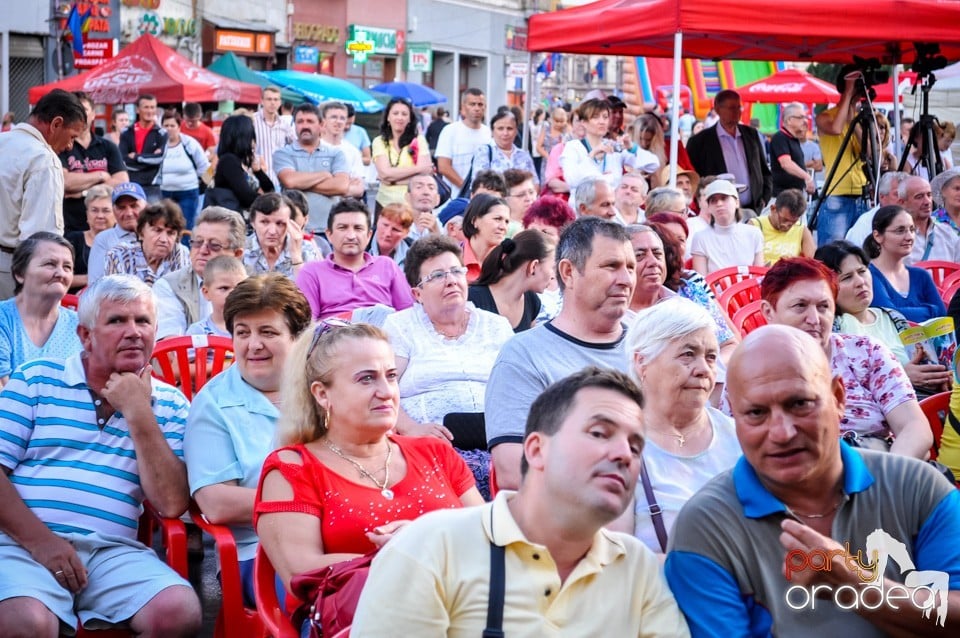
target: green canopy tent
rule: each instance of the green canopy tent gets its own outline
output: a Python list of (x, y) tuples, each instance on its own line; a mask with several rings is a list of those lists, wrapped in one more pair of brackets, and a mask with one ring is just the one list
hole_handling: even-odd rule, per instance
[(210, 71), (229, 78), (257, 85), (263, 87), (273, 87), (281, 89), (281, 100), (297, 105), (307, 100), (306, 96), (295, 90), (278, 86), (263, 76), (247, 67), (232, 51), (220, 57), (206, 68)]

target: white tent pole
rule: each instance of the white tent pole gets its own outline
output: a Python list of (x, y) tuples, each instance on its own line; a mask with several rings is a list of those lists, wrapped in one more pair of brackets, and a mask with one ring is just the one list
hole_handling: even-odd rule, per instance
[[(892, 79), (893, 83), (893, 115), (894, 113), (891, 135), (894, 142), (896, 160), (899, 162), (900, 156), (902, 151), (901, 147), (900, 126), (900, 105), (899, 101), (900, 97), (899, 82), (899, 63), (896, 55), (893, 61)], [(881, 149), (881, 157), (883, 150), (885, 149)]]
[(678, 30), (675, 34), (674, 38), (673, 69), (673, 85), (672, 102), (670, 112), (670, 164), (669, 185), (675, 188), (678, 162), (679, 126), (680, 84), (682, 45), (682, 32)]

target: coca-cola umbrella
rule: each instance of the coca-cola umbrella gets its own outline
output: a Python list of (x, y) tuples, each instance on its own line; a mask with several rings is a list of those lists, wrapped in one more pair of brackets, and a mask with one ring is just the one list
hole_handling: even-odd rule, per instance
[(768, 77), (737, 88), (743, 102), (775, 103), (798, 102), (806, 104), (822, 104), (837, 103), (841, 97), (833, 84), (820, 79), (804, 71), (796, 69), (786, 69), (775, 73)]
[(224, 77), (196, 65), (151, 35), (146, 33), (121, 50), (117, 57), (90, 71), (56, 82), (31, 88), (28, 93), (30, 103), (35, 104), (43, 95), (56, 88), (72, 91), (85, 91), (95, 103), (109, 104), (133, 103), (140, 94), (152, 94), (161, 103), (234, 101), (239, 103), (254, 104), (259, 102), (261, 90), (259, 86)]

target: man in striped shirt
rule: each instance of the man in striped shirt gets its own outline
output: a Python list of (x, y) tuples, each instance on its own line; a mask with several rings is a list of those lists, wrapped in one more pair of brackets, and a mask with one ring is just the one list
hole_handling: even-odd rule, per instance
[(273, 167), (273, 155), (275, 151), (293, 142), (296, 138), (294, 130), (290, 127), (285, 125), (279, 116), (279, 112), (281, 104), (281, 95), (280, 90), (274, 87), (265, 87), (262, 92), (261, 107), (253, 116), (256, 139), (256, 154), (261, 157), (261, 164), (274, 183), (275, 187), (279, 192), (279, 183)]
[(0, 398), (0, 520), (0, 636), (57, 636), (61, 629), (121, 623), (141, 636), (193, 636), (200, 629), (201, 609), (192, 587), (135, 538), (142, 501), (148, 499), (165, 516), (178, 517), (188, 506), (187, 476), (182, 457), (182, 439), (189, 404), (178, 390), (151, 377), (150, 361), (156, 330), (156, 304), (152, 290), (134, 276), (116, 275), (102, 278), (86, 291), (80, 304), (78, 334), (84, 350), (66, 360), (39, 359), (25, 363), (13, 373)]

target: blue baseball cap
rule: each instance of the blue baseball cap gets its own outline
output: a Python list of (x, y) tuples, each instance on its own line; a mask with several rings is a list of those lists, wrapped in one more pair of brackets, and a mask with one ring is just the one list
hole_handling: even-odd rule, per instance
[(114, 187), (112, 195), (112, 202), (116, 203), (119, 198), (125, 196), (133, 197), (145, 201), (147, 198), (143, 189), (139, 184), (131, 182), (125, 182)]
[(438, 216), (441, 225), (446, 225), (447, 222), (454, 217), (459, 215), (463, 215), (465, 210), (471, 200), (464, 198), (455, 198), (450, 200), (447, 204), (441, 211)]

